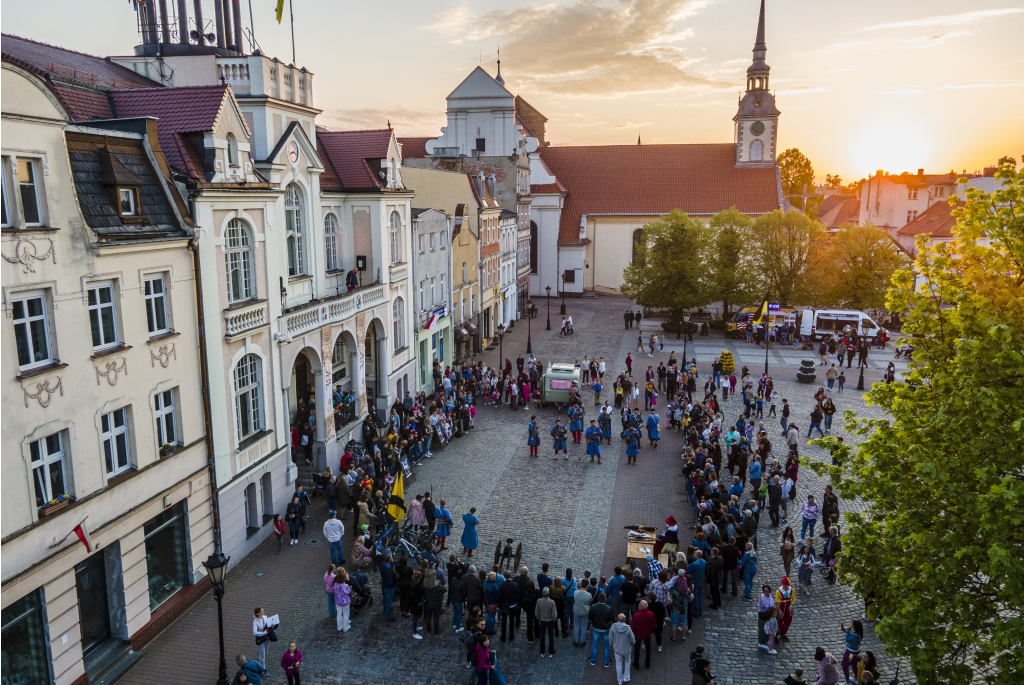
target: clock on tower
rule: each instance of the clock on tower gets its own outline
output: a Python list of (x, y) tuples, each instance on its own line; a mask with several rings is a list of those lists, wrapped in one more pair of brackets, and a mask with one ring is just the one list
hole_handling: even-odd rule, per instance
[(765, 4), (762, 0), (752, 62), (747, 71), (746, 92), (740, 99), (737, 113), (734, 117), (735, 127), (736, 167), (753, 167), (774, 166), (776, 162), (776, 147), (778, 118), (780, 113), (775, 104), (774, 96), (769, 90), (769, 76), (770, 68), (765, 61), (766, 50), (765, 37)]

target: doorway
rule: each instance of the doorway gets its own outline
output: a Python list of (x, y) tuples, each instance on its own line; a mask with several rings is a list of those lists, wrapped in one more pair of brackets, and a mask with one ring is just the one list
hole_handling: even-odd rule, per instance
[(79, 607), (83, 657), (87, 658), (111, 637), (109, 598), (104, 557), (103, 552), (99, 552), (75, 566), (76, 584)]

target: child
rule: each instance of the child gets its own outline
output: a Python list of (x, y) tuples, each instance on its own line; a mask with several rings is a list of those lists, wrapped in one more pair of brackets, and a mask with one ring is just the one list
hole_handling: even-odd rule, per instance
[(283, 553), (283, 538), (285, 531), (285, 524), (281, 514), (275, 514), (273, 520), (274, 533), (277, 538), (279, 549), (278, 554)]
[(770, 401), (770, 406), (769, 417), (773, 417), (776, 416), (776, 409), (778, 398), (778, 393), (773, 390), (771, 394)]
[(784, 680), (784, 685), (806, 685), (806, 682), (803, 678), (803, 669), (800, 667), (796, 667), (793, 674), (791, 674)]
[(764, 397), (763, 394), (759, 394), (756, 401), (756, 418), (763, 418)]
[(288, 685), (300, 685), (300, 667), (302, 660), (302, 653), (298, 650), (296, 641), (291, 641), (286, 651), (282, 656), (281, 665), (285, 672), (287, 679)]
[(594, 402), (595, 406), (600, 406), (600, 398), (603, 387), (599, 380), (595, 380), (593, 387), (594, 394), (595, 398)]
[(778, 632), (777, 607), (772, 607), (769, 611), (769, 618), (765, 623), (764, 629), (768, 637), (767, 645), (769, 654), (773, 655), (777, 654), (777, 650), (774, 649), (774, 645), (777, 638)]

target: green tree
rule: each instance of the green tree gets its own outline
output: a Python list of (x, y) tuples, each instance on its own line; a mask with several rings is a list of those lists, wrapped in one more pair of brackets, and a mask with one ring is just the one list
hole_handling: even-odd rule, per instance
[(755, 270), (761, 277), (760, 291), (767, 289), (771, 297), (784, 305), (794, 304), (797, 296), (801, 294), (812, 250), (824, 230), (820, 223), (795, 210), (787, 212), (777, 210), (757, 217), (750, 231), (750, 255)]
[(837, 189), (842, 187), (842, 181), (839, 175), (826, 174), (825, 187), (831, 189)]
[(807, 204), (799, 195), (803, 193), (805, 184), (809, 194), (814, 192), (814, 172), (811, 161), (796, 148), (791, 148), (784, 151), (779, 155), (778, 160), (782, 188), (784, 195), (788, 196), (792, 204), (806, 210)]
[(713, 289), (706, 266), (711, 251), (712, 235), (709, 227), (678, 210), (674, 210), (659, 221), (644, 225), (642, 241), (637, 245), (636, 259), (624, 270), (623, 293), (634, 299), (642, 306), (669, 310), (673, 321), (679, 323), (684, 311), (705, 305), (714, 300)]
[(1024, 297), (1024, 175), (1005, 157), (996, 172), (1002, 187), (990, 195), (975, 189), (967, 190), (965, 207), (958, 209), (953, 241), (929, 246), (922, 238), (914, 268), (897, 271), (888, 298), (888, 309), (907, 313), (903, 329), (917, 344), (906, 383), (875, 384), (867, 395), (868, 402), (885, 410), (889, 418), (856, 420), (847, 412), (847, 427), (866, 438), (854, 453), (830, 437), (815, 442), (839, 453), (843, 466), (809, 463), (816, 472), (829, 474), (845, 500), (863, 499), (868, 505), (863, 511), (848, 511), (840, 568), (860, 596), (870, 596), (869, 616), (881, 618), (876, 630), (888, 651), (908, 658), (919, 682), (940, 685), (1022, 682), (1024, 669), (1024, 530), (1021, 506), (1024, 501)]
[(892, 277), (898, 268), (907, 267), (908, 261), (886, 232), (872, 226), (857, 227), (846, 223), (835, 233), (821, 235), (812, 251), (803, 293), (809, 302), (821, 306), (842, 306), (856, 309), (883, 308)]
[(714, 243), (709, 264), (715, 299), (723, 301), (723, 318), (728, 319), (732, 305), (750, 302), (756, 297), (756, 276), (750, 263), (749, 246), (749, 233), (753, 222), (749, 216), (732, 207), (717, 214), (710, 220), (709, 225), (713, 232)]

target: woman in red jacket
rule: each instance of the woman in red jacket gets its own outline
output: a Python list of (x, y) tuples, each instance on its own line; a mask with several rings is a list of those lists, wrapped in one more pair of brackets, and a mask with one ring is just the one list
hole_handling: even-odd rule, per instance
[(300, 685), (300, 667), (302, 660), (302, 653), (298, 650), (296, 641), (291, 641), (286, 651), (282, 656), (281, 665), (286, 674), (288, 685)]

